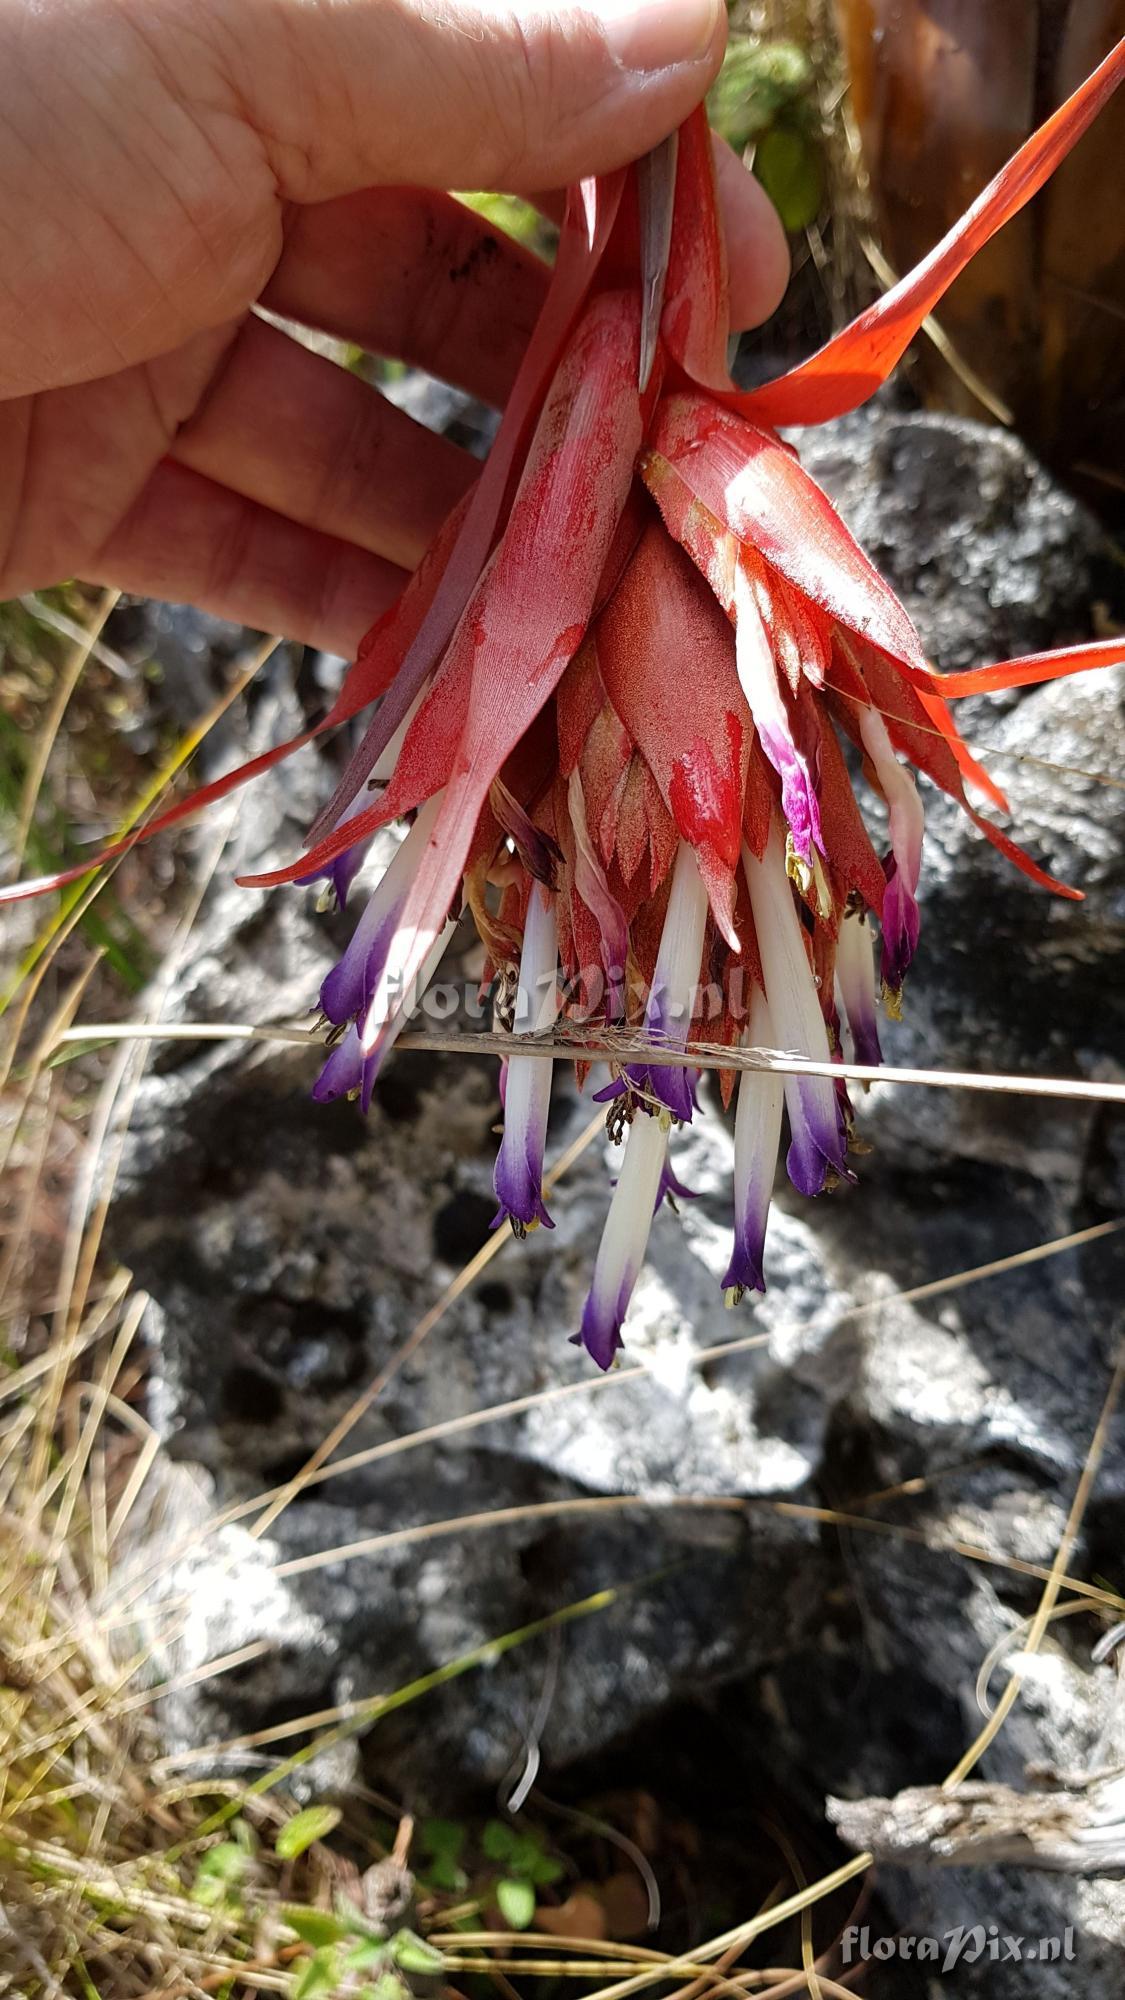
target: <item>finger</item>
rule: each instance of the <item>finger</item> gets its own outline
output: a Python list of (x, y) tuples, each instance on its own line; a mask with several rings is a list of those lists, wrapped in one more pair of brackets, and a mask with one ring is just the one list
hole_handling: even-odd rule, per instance
[(353, 544), (408, 569), (414, 568), (448, 512), (478, 474), (478, 465), (465, 451), (411, 419), (358, 377), (258, 318), (247, 319), (202, 407), (175, 437), (171, 457), (204, 477), (299, 523)]
[(423, 368), (499, 407), (504, 402), (545, 295), (549, 272), (541, 261), (454, 198), (424, 189), (368, 190), (288, 212), (282, 257), (263, 295), (263, 303), (278, 314), (321, 328), (370, 350)]
[(283, 196), (305, 203), (370, 185), (551, 187), (623, 164), (662, 139), (699, 102), (718, 69), (727, 31), (723, 0), (603, 0), (529, 7), (514, 0), (454, 0), (438, 9), (420, 0), (337, 0), (330, 7), (301, 0), (225, 0), (214, 49), (237, 104), (260, 134)]
[[(320, 328), (370, 350), (422, 368), (500, 408), (505, 400), (546, 292), (549, 273), (542, 261), (458, 201), (444, 194), (413, 188), (366, 190), (331, 201), (290, 209), (282, 257), (262, 301), (278, 314)], [(720, 203), (729, 247), (732, 323), (739, 328), (758, 324), (777, 307), (789, 277), (789, 255), (784, 230), (765, 192), (723, 140), (714, 138)], [(553, 192), (534, 196), (543, 213), (559, 218), (564, 197)]]
[(140, 595), (176, 602), (190, 602), (221, 616), (353, 659), (364, 632), (397, 596), (407, 579), (405, 572), (356, 545), (312, 530), (210, 481), (187, 468), (166, 460), (158, 467), (129, 512), (91, 565), (90, 579)]
[(784, 228), (773, 205), (762, 186), (723, 139), (712, 134), (719, 197), (727, 242), (732, 329), (741, 330), (759, 325), (778, 308), (790, 277), (790, 256)]
[[(779, 306), (789, 280), (791, 265), (787, 238), (777, 212), (761, 185), (720, 134), (712, 132), (718, 198), (728, 251), (731, 322), (736, 331), (759, 325)], [(560, 222), (565, 205), (565, 191), (553, 190), (530, 197), (543, 214)]]

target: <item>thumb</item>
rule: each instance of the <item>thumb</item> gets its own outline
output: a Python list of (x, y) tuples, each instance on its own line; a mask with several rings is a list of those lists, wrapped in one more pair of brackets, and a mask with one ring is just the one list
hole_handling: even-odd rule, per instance
[(522, 0), (449, 0), (437, 7), (424, 0), (223, 0), (222, 66), (265, 146), (282, 195), (298, 202), (318, 201), (365, 186), (405, 182), (443, 187), (547, 188), (625, 163), (654, 145), (697, 105), (719, 67), (727, 29), (724, 0), (588, 0), (588, 4), (525, 5)]

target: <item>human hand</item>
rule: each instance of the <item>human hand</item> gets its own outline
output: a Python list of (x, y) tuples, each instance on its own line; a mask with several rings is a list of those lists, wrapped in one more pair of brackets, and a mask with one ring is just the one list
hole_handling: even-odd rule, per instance
[[(408, 0), (0, 0), (0, 599), (72, 575), (213, 610), (350, 656), (478, 469), (468, 454), (413, 422), (357, 377), (260, 318), (254, 304), (432, 372), (500, 406), (547, 288), (545, 266), (440, 190), (452, 185), (546, 190), (636, 157), (682, 120), (702, 96), (720, 64), (726, 17), (721, 0), (593, 0), (587, 5)], [(777, 305), (789, 268), (782, 230), (763, 192), (724, 148), (718, 160), (732, 261), (734, 323), (755, 325)]]

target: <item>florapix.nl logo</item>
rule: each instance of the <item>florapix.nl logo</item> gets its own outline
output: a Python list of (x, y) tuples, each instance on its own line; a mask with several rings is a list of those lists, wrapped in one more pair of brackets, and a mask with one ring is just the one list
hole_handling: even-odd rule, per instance
[(928, 1962), (944, 1975), (961, 1964), (1074, 1962), (1075, 1955), (1074, 1928), (1068, 1925), (1059, 1935), (1035, 1937), (1004, 1933), (996, 1923), (960, 1925), (939, 1935), (872, 1935), (869, 1926), (848, 1926), (841, 1939), (841, 1953), (844, 1966), (870, 1961)]

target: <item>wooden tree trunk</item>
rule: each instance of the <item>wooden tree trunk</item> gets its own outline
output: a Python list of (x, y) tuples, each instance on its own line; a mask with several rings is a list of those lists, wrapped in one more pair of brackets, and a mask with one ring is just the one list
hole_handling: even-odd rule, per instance
[[(834, 0), (882, 245), (897, 271), (905, 271), (932, 245), (1033, 127), (1064, 97), (1125, 31), (1124, 0)], [(1038, 200), (1006, 226), (951, 290), (937, 317), (957, 352), (1005, 404), (1036, 449), (1102, 503), (1125, 500), (1125, 94), (1114, 98)], [(921, 348), (915, 368), (926, 400), (979, 415), (980, 404), (933, 348)]]

